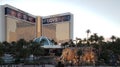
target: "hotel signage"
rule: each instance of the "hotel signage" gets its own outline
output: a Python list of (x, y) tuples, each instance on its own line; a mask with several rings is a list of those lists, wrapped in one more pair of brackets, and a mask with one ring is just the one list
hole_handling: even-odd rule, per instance
[(55, 23), (60, 22), (70, 21), (71, 17), (71, 15), (64, 15), (62, 16), (58, 16), (46, 18), (42, 19), (42, 23), (45, 24)]
[(9, 15), (20, 19), (25, 20), (30, 22), (35, 23), (35, 18), (31, 16), (24, 12), (20, 12), (7, 7), (5, 9), (5, 15)]

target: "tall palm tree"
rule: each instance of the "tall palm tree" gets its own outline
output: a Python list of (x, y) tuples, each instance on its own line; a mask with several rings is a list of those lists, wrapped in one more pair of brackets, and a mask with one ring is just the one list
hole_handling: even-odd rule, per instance
[(88, 41), (89, 34), (91, 31), (89, 29), (86, 31), (87, 35), (87, 39)]

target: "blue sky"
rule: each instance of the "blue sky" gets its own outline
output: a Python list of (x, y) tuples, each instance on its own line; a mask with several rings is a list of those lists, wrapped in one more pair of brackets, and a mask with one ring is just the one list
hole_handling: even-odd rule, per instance
[(74, 38), (78, 37), (81, 38), (85, 38), (86, 36), (86, 30), (89, 29), (91, 30), (91, 34), (96, 33), (105, 37), (106, 38), (108, 38), (114, 35), (118, 37), (120, 37), (120, 30), (119, 32), (120, 26), (120, 8), (120, 0), (0, 0), (0, 5), (8, 4), (20, 9), (34, 15), (45, 16), (57, 14), (61, 13), (70, 12), (74, 14)]

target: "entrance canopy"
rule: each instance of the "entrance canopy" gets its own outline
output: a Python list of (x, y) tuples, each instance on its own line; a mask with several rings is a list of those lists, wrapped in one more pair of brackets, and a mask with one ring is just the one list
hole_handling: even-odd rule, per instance
[(40, 43), (41, 43), (43, 48), (61, 48), (61, 46), (59, 45), (55, 45), (55, 44), (51, 42), (51, 40), (44, 36), (40, 36), (42, 37), (36, 38), (34, 40), (35, 42)]

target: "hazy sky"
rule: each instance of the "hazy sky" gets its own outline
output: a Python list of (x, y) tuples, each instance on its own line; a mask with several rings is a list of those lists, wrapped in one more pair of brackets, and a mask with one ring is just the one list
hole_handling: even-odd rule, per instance
[(96, 33), (105, 37), (106, 38), (111, 37), (111, 35), (114, 35), (120, 37), (120, 6), (120, 0), (0, 0), (0, 5), (8, 4), (20, 9), (34, 15), (45, 16), (57, 14), (61, 13), (70, 12), (74, 14), (74, 38), (78, 37), (81, 38), (85, 38), (86, 36), (86, 30), (89, 29), (91, 30), (91, 34)]

